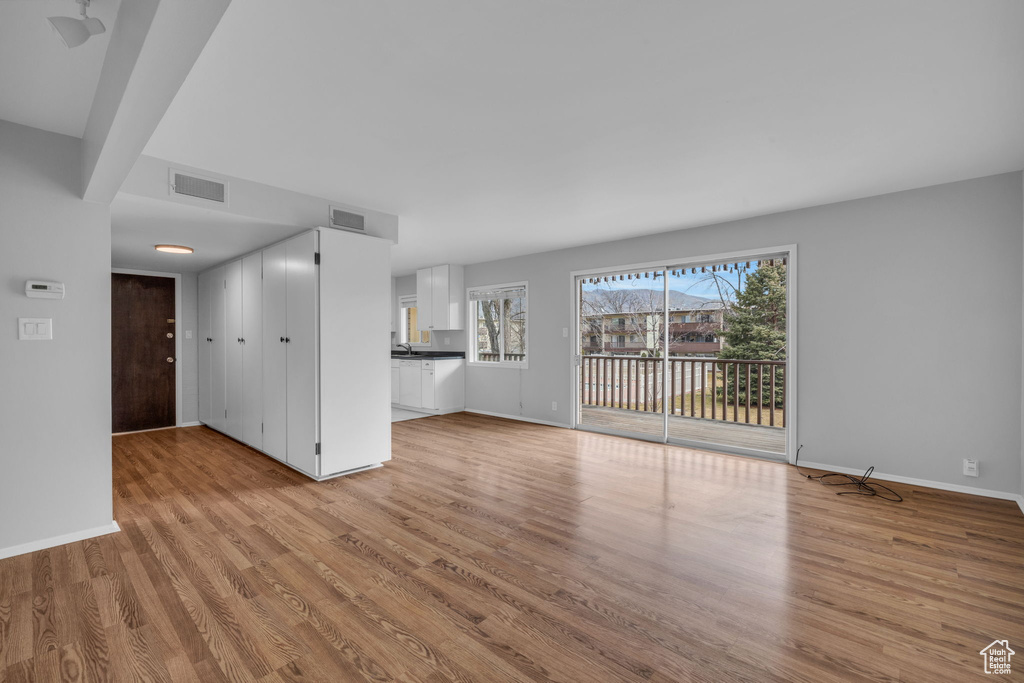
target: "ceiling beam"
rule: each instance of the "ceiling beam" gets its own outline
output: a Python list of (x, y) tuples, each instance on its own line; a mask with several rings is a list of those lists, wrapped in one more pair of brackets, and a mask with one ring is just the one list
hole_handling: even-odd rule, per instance
[(83, 138), (83, 199), (108, 205), (126, 178), (209, 39), (231, 0), (204, 0), (200, 2), (182, 2), (174, 0), (134, 0), (121, 3)]

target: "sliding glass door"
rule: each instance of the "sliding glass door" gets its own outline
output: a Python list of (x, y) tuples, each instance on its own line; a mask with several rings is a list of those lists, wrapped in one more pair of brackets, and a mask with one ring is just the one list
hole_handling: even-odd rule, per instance
[(682, 444), (705, 445), (778, 457), (787, 453), (787, 321), (788, 289), (787, 254), (763, 254), (751, 259), (679, 264), (658, 268), (617, 270), (575, 277), (579, 336), (577, 354), (577, 426), (585, 429)]

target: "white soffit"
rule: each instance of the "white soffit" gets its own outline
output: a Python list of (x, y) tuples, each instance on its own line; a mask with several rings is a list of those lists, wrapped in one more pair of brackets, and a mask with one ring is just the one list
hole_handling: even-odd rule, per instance
[(394, 251), (395, 273), (442, 262), (468, 263), (709, 223), (1021, 169), (1024, 161), (1024, 6), (1020, 0), (797, 0), (663, 1), (575, 0), (341, 2), (248, 0), (232, 4), (146, 149), (147, 155), (401, 215), (401, 239)]

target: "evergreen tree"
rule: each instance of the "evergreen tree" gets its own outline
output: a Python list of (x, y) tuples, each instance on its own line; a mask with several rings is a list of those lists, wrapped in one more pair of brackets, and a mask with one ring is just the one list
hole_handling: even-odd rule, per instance
[[(782, 264), (772, 265), (765, 263), (746, 276), (745, 286), (736, 296), (736, 301), (725, 317), (726, 327), (722, 334), (725, 344), (719, 355), (720, 359), (761, 360), (786, 360), (787, 351), (786, 338), (786, 266)], [(765, 397), (765, 404), (773, 403), (777, 407), (782, 407), (783, 387), (783, 371), (777, 368), (775, 397)], [(746, 370), (740, 365), (739, 390), (739, 403), (746, 404)], [(727, 401), (735, 401), (736, 378), (730, 374), (726, 389)], [(750, 392), (751, 404), (759, 403), (761, 389), (755, 385)], [(763, 391), (770, 392), (770, 372), (764, 371), (763, 376)], [(752, 367), (751, 378), (755, 379), (756, 367)]]

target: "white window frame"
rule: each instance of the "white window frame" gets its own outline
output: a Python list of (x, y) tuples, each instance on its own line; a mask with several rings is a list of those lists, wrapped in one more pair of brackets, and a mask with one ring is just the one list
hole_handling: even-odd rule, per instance
[(407, 316), (401, 313), (402, 309), (408, 307), (409, 302), (417, 302), (417, 295), (413, 294), (409, 295), (398, 295), (397, 300), (399, 322), (397, 331), (399, 343), (403, 344), (407, 343), (414, 347), (431, 347), (433, 340), (433, 330), (426, 330), (430, 333), (431, 341), (427, 342), (417, 341), (418, 342), (402, 341), (404, 337), (408, 341)]
[[(466, 333), (469, 346), (467, 350), (467, 365), (475, 367), (482, 367), (516, 369), (528, 369), (530, 356), (532, 352), (530, 337), (531, 332), (530, 323), (529, 286), (528, 281), (521, 281), (499, 284), (474, 286), (466, 288)], [(525, 359), (521, 361), (510, 361), (504, 360), (504, 317), (501, 318), (501, 327), (499, 333), (499, 361), (477, 361), (478, 341), (478, 333), (476, 307), (476, 301), (472, 299), (473, 292), (500, 289), (506, 288), (522, 288), (526, 293), (523, 306), (524, 314), (526, 350)]]

